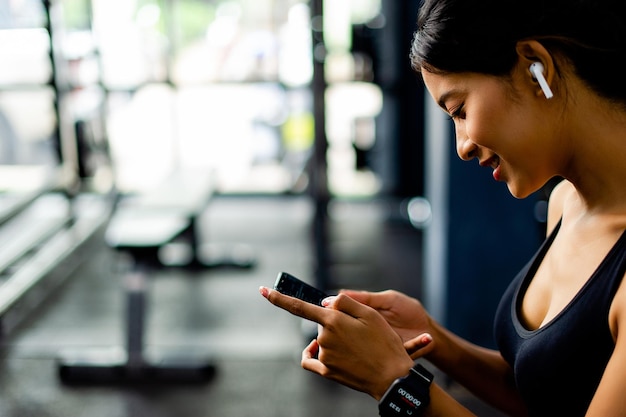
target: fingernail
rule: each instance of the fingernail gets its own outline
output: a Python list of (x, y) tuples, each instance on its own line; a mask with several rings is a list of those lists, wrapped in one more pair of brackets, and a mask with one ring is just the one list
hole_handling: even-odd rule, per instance
[(336, 298), (336, 296), (330, 296), (325, 298), (324, 298), (321, 303), (322, 306), (327, 307), (331, 306), (334, 301)]
[(428, 344), (428, 343), (432, 342), (433, 339), (431, 335), (430, 334), (426, 334), (422, 336), (421, 342), (424, 344)]
[(261, 286), (259, 289), (260, 294), (264, 297), (267, 298), (269, 294), (269, 289), (267, 287)]

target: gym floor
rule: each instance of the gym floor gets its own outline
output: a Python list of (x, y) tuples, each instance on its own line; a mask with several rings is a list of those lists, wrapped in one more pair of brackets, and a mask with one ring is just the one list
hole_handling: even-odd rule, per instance
[[(306, 197), (224, 197), (215, 197), (200, 223), (203, 238), (213, 254), (249, 251), (257, 261), (252, 269), (221, 268), (193, 271), (172, 268), (154, 273), (150, 280), (146, 340), (146, 355), (207, 357), (217, 367), (214, 377), (205, 384), (185, 384), (63, 385), (58, 378), (58, 358), (114, 350), (125, 343), (125, 301), (122, 288), (123, 260), (102, 243), (95, 244), (76, 271), (25, 320), (3, 340), (0, 349), (0, 417), (241, 417), (378, 416), (376, 402), (366, 395), (325, 380), (301, 369), (299, 363), (301, 350), (309, 340), (310, 324), (273, 307), (258, 294), (259, 285), (271, 285), (279, 271), (288, 271), (312, 283), (316, 263), (311, 224), (313, 206)], [(378, 200), (365, 202), (333, 202), (329, 208), (328, 241), (330, 288), (395, 289), (419, 297), (421, 266), (421, 233), (397, 215), (398, 203)], [(447, 387), (453, 395), (481, 416), (493, 417), (501, 416), (435, 371), (437, 381)]]

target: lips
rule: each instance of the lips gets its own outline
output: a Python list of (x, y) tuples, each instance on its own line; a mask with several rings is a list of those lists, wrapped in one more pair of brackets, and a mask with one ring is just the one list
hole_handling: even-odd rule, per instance
[(496, 181), (500, 181), (501, 177), (500, 170), (500, 161), (499, 156), (495, 155), (485, 160), (481, 161), (480, 162), (480, 166), (487, 167), (491, 167), (493, 170), (493, 177)]
[(499, 165), (499, 156), (495, 155), (485, 160), (481, 161), (480, 162), (480, 166), (486, 167), (490, 167), (494, 169), (496, 169)]

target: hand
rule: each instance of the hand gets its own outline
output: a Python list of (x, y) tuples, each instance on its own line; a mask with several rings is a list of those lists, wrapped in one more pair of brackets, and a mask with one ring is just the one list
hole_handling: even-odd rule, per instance
[(432, 329), (432, 320), (420, 302), (416, 299), (396, 291), (391, 290), (375, 293), (363, 291), (344, 290), (340, 293), (347, 295), (351, 298), (376, 310), (396, 332), (402, 339), (406, 349), (413, 359), (426, 355), (434, 349), (435, 344), (431, 335)]
[(270, 302), (300, 317), (319, 323), (321, 327), (318, 338), (305, 348), (302, 354), (302, 367), (313, 372), (352, 388), (369, 394), (379, 400), (388, 387), (396, 378), (406, 375), (414, 363), (406, 351), (401, 338), (377, 311), (342, 294), (331, 298), (321, 307), (282, 294), (276, 291), (263, 287), (259, 290)]

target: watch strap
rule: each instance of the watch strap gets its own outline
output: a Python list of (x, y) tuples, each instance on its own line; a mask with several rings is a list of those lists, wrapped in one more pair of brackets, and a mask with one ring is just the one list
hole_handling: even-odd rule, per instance
[(422, 404), (421, 409), (425, 408), (430, 402), (430, 386), (434, 378), (434, 375), (423, 367), (422, 365), (418, 364), (410, 370), (410, 376), (414, 377), (406, 377), (405, 382), (410, 384), (411, 387), (416, 390), (416, 393), (420, 396)]

